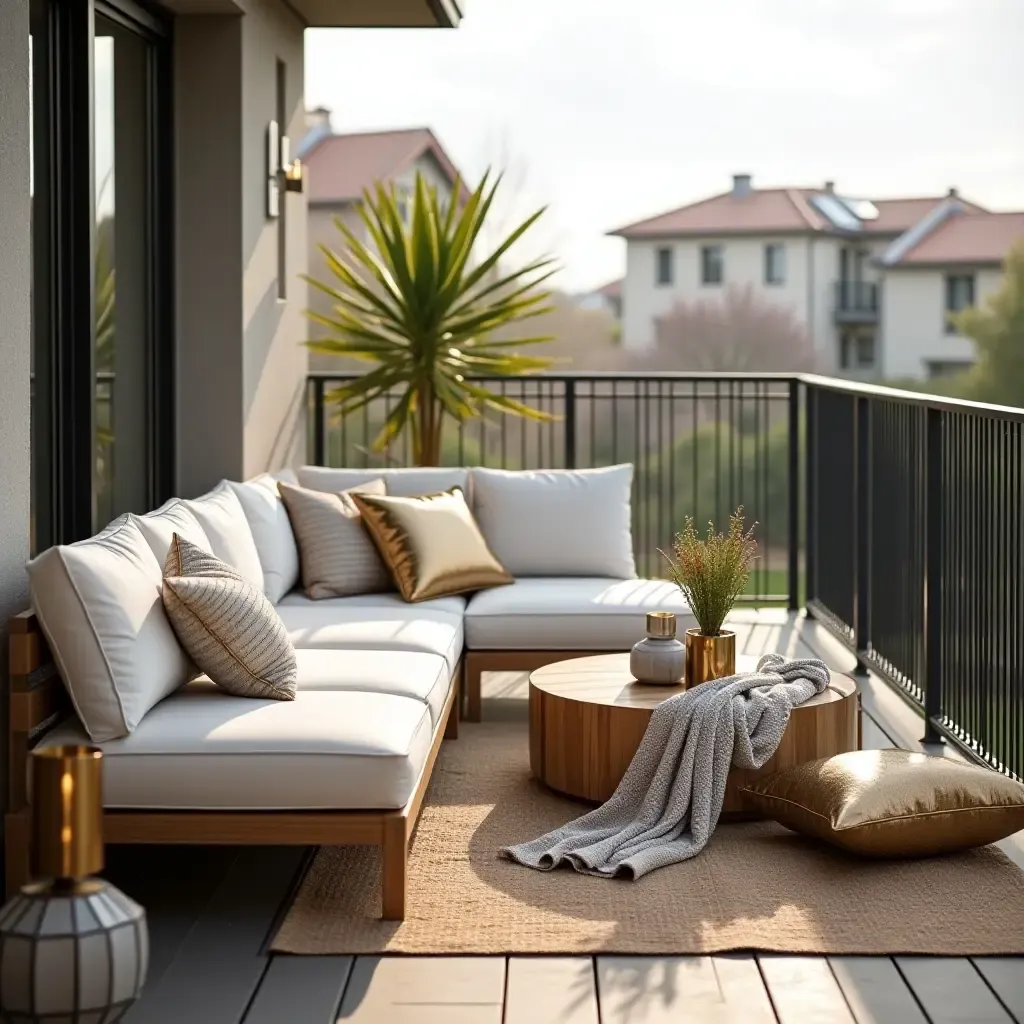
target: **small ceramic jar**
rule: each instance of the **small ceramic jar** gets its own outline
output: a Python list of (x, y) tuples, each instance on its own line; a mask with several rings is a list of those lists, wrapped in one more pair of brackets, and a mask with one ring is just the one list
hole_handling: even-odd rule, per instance
[(653, 612), (646, 615), (647, 636), (633, 647), (630, 656), (630, 672), (638, 681), (644, 683), (668, 685), (677, 685), (684, 679), (686, 656), (685, 645), (676, 638), (676, 618), (673, 612)]

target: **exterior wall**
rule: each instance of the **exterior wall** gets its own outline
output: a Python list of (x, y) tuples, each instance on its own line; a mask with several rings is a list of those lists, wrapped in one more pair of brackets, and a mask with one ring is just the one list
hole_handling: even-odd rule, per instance
[(242, 175), (243, 369), (244, 477), (302, 460), (305, 452), (304, 407), (308, 353), (301, 343), (307, 336), (306, 320), (307, 287), (300, 277), (307, 269), (306, 200), (303, 194), (281, 192), (280, 200), (286, 233), (284, 268), (285, 299), (279, 298), (278, 261), (278, 221), (266, 217), (266, 134), (269, 121), (277, 119), (277, 61), (284, 62), (287, 120), (281, 128), (295, 143), (304, 135), (304, 54), (303, 25), (285, 3), (275, 0), (249, 0), (249, 12), (242, 20), (242, 125), (243, 153)]
[(2, 789), (1, 803), (6, 805), (7, 781), (7, 752), (6, 747), (8, 696), (6, 620), (28, 606), (27, 578), (23, 568), (29, 556), (30, 520), (30, 369), (31, 221), (30, 174), (29, 0), (5, 0), (0, 5), (0, 168), (0, 234), (4, 248), (0, 269), (0, 363), (3, 367), (0, 383), (0, 476), (4, 483), (0, 491), (0, 782)]
[[(763, 301), (788, 308), (806, 326), (815, 343), (823, 372), (837, 365), (837, 336), (832, 316), (832, 292), (838, 272), (839, 241), (829, 237), (793, 236), (765, 236), (756, 238), (742, 237), (627, 241), (627, 270), (623, 285), (623, 343), (627, 348), (641, 349), (654, 344), (654, 319), (668, 312), (677, 302), (719, 301), (729, 286), (752, 287)], [(724, 248), (724, 285), (702, 285), (700, 251), (703, 246), (719, 244)], [(786, 279), (782, 285), (769, 285), (764, 282), (764, 248), (770, 244), (783, 244), (786, 249)], [(673, 284), (666, 286), (656, 285), (656, 251), (666, 245), (673, 249)]]
[(306, 269), (305, 197), (281, 193), (287, 227), (285, 300), (278, 297), (278, 222), (266, 215), (266, 143), (269, 121), (277, 119), (277, 60), (285, 62), (289, 136), (298, 140), (303, 132), (303, 26), (282, 0), (249, 0), (246, 15), (179, 16), (175, 25), (175, 82), (177, 157), (177, 352), (178, 494), (199, 494), (224, 477), (239, 479), (301, 459), (304, 452), (303, 399), (307, 359), (302, 311), (306, 304), (306, 286), (298, 278)]
[[(972, 362), (975, 355), (971, 340), (956, 334), (947, 333), (945, 325), (945, 269), (892, 269), (885, 276), (882, 315), (883, 357), (882, 376), (888, 379), (928, 377), (928, 362)], [(976, 270), (975, 301), (979, 304), (1001, 284), (1002, 272), (995, 269)], [(971, 272), (958, 268), (950, 268), (955, 272)]]

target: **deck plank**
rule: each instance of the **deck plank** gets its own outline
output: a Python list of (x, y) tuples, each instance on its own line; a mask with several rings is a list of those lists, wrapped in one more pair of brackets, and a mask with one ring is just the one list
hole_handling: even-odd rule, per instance
[(857, 1024), (929, 1024), (902, 976), (890, 958), (873, 956), (852, 956), (848, 957), (829, 957), (829, 963)]
[(282, 900), (286, 897), (305, 854), (304, 847), (255, 847), (241, 850), (231, 870), (195, 922), (174, 959), (156, 985), (148, 985), (126, 1020), (146, 1024), (236, 1024), (241, 1021), (268, 965), (262, 948)]
[(593, 960), (589, 957), (513, 957), (508, 960), (504, 1015), (504, 1024), (599, 1024), (598, 1004)]
[(147, 986), (155, 987), (173, 961), (195, 922), (231, 869), (238, 856), (238, 849), (233, 847), (156, 847), (131, 845), (109, 847), (106, 852), (107, 868), (103, 873), (106, 878), (146, 909), (148, 921), (150, 952)]
[(681, 957), (600, 957), (596, 960), (601, 1024), (668, 1024), (684, 1020), (697, 1024), (776, 1024), (776, 1019), (754, 958), (747, 956), (723, 957), (685, 956)]
[(973, 964), (1019, 1024), (1024, 1024), (1024, 958), (1000, 957), (979, 957), (973, 959)]
[(279, 956), (273, 956), (255, 997), (243, 1024), (334, 1024), (342, 997), (354, 960), (351, 956)]
[(505, 982), (505, 961), (503, 957), (358, 957), (353, 967), (338, 1017), (347, 1024), (501, 1024)]
[(780, 1024), (857, 1024), (835, 975), (825, 957), (770, 955), (757, 958)]
[(932, 1024), (1013, 1024), (1012, 1019), (970, 961), (965, 958), (917, 957), (897, 957), (896, 963)]

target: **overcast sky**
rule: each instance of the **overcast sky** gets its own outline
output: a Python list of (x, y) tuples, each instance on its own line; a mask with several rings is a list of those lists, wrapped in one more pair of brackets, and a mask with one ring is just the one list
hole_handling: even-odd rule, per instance
[(489, 163), (508, 162), (519, 212), (547, 203), (551, 213), (538, 241), (555, 249), (566, 267), (560, 285), (574, 290), (595, 286), (624, 272), (624, 242), (604, 236), (612, 228), (726, 189), (734, 172), (753, 173), (755, 186), (815, 185), (832, 178), (843, 193), (872, 196), (940, 194), (951, 185), (992, 208), (1024, 208), (1024, 0), (466, 0), (467, 15), (457, 30), (322, 30), (306, 32), (306, 102), (333, 108), (336, 131), (429, 125), (463, 174), (476, 178)]

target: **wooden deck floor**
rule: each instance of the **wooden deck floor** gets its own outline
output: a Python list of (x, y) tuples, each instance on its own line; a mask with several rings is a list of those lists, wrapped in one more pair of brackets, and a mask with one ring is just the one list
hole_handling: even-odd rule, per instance
[[(111, 850), (109, 875), (149, 909), (153, 959), (147, 989), (126, 1019), (133, 1024), (543, 1024), (909, 1024), (1024, 1024), (1024, 958), (826, 957), (783, 956), (534, 958), (524, 957), (271, 957), (264, 952), (306, 859), (307, 851), (282, 848), (227, 849), (130, 847)], [(837, 669), (850, 669), (853, 659), (815, 623), (776, 610), (737, 612), (742, 652), (816, 653)], [(864, 680), (864, 746), (920, 748), (921, 721), (914, 711), (881, 681)], [(525, 692), (524, 677), (502, 673), (487, 680), (485, 696), (509, 698)], [(1024, 832), (1002, 845), (1024, 867)]]

